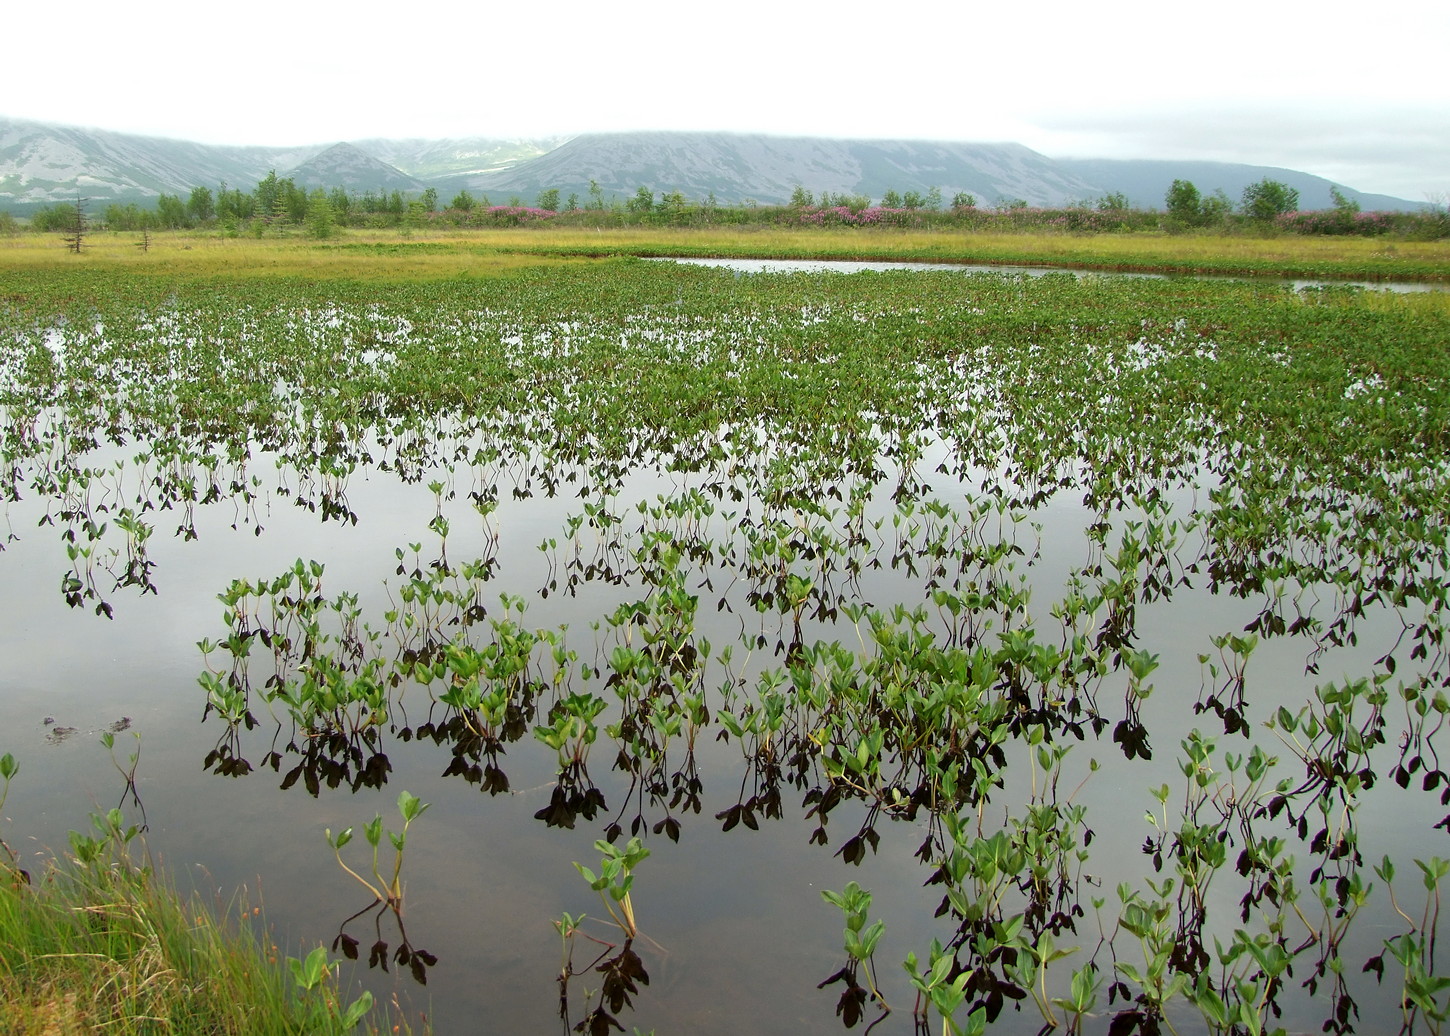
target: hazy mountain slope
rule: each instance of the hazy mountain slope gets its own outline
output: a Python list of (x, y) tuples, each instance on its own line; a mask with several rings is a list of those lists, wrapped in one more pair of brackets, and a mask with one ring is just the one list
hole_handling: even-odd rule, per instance
[(1245, 187), (1266, 178), (1284, 183), (1298, 191), (1300, 207), (1307, 210), (1328, 208), (1334, 205), (1329, 188), (1336, 185), (1346, 197), (1359, 203), (1364, 210), (1412, 210), (1420, 207), (1420, 203), (1384, 195), (1364, 193), (1314, 175), (1283, 168), (1218, 162), (1146, 160), (1056, 159), (1057, 166), (1101, 188), (1095, 194), (1117, 191), (1124, 193), (1133, 205), (1143, 208), (1163, 208), (1166, 193), (1175, 178), (1192, 182), (1204, 196), (1220, 188), (1237, 206)]
[(545, 154), (566, 141), (566, 137), (503, 140), (479, 137), (435, 140), (412, 139), (402, 140), (370, 139), (353, 142), (360, 150), (418, 179), (429, 182), (442, 178), (461, 175), (497, 172)]
[(1060, 205), (1089, 193), (1090, 186), (1058, 168), (1052, 160), (1020, 144), (927, 143), (904, 141), (873, 142), (855, 142), (850, 146), (862, 165), (863, 178), (858, 192), (876, 198), (888, 190), (923, 192), (933, 186), (938, 186), (947, 202), (958, 192), (972, 194), (981, 206), (1020, 199), (1035, 205)]
[(221, 147), (187, 142), (0, 118), (0, 199), (22, 202), (47, 202), (73, 199), (78, 194), (96, 201), (149, 199), (160, 193), (187, 194), (195, 186), (215, 187), (223, 181), (248, 190), (272, 168), (290, 168), (317, 152), (320, 148)]
[[(78, 194), (94, 202), (135, 201), (145, 204), (161, 193), (186, 195), (196, 186), (215, 188), (223, 182), (248, 191), (272, 170), (286, 176), (327, 150), (326, 144), (301, 147), (218, 146), (0, 117), (0, 205), (23, 208), (75, 199)], [(367, 142), (355, 149), (369, 159), (394, 168), (390, 175), (406, 177), (387, 190), (421, 191), (436, 170), (498, 169), (545, 152), (558, 138), (535, 141), (490, 141), (480, 137), (455, 141)], [(352, 186), (346, 180), (337, 183), (312, 180), (310, 170), (302, 182), (319, 186)], [(366, 189), (367, 177), (357, 181)]]
[(418, 193), (426, 189), (425, 184), (392, 166), (373, 157), (351, 144), (339, 143), (314, 156), (287, 173), (299, 187), (343, 188), (354, 193), (370, 191), (390, 193), (394, 191)]
[[(1295, 170), (1211, 162), (1053, 159), (1017, 144), (823, 139), (745, 134), (663, 132), (592, 134), (556, 143), (558, 139), (369, 140), (331, 147), (224, 147), (0, 118), (0, 205), (23, 214), (30, 207), (84, 197), (95, 203), (153, 200), (158, 193), (187, 195), (193, 187), (226, 184), (248, 191), (272, 170), (312, 187), (418, 192), (436, 186), (444, 205), (462, 187), (500, 202), (516, 196), (531, 204), (543, 190), (555, 189), (588, 205), (591, 181), (597, 183), (605, 199), (628, 200), (642, 186), (656, 194), (678, 191), (691, 201), (782, 203), (798, 185), (814, 193), (864, 195), (877, 201), (888, 191), (925, 193), (935, 186), (946, 203), (957, 193), (969, 193), (984, 207), (1020, 199), (1034, 205), (1058, 205), (1120, 192), (1141, 207), (1160, 208), (1172, 179), (1189, 179), (1206, 195), (1220, 187), (1237, 203), (1245, 186), (1268, 176), (1298, 189), (1305, 209), (1330, 206), (1329, 181)], [(1415, 209), (1418, 202), (1344, 189), (1366, 209)]]
[(473, 191), (531, 197), (551, 187), (588, 201), (590, 181), (596, 181), (606, 197), (627, 198), (642, 186), (658, 193), (676, 191), (698, 201), (712, 194), (722, 203), (751, 199), (767, 204), (787, 201), (798, 184), (812, 191), (880, 196), (888, 190), (925, 192), (935, 185), (947, 200), (957, 192), (972, 193), (985, 205), (1016, 197), (1038, 204), (1060, 203), (1093, 191), (1090, 185), (1056, 168), (1053, 161), (1020, 145), (899, 141), (857, 141), (727, 134), (650, 132), (619, 134), (593, 134), (574, 138), (548, 154), (500, 173), (450, 178), (447, 184), (464, 186)]

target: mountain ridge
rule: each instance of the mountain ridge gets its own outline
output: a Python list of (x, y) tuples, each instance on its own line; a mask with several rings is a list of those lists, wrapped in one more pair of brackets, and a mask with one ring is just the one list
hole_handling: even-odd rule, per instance
[(1330, 207), (1332, 186), (1366, 209), (1416, 209), (1421, 203), (1357, 190), (1308, 173), (1271, 166), (1184, 160), (1051, 158), (1017, 143), (847, 139), (708, 132), (650, 131), (541, 138), (378, 139), (299, 147), (221, 146), (12, 119), (0, 116), (0, 206), (32, 208), (85, 196), (96, 202), (153, 200), (160, 193), (179, 194), (224, 183), (246, 190), (273, 171), (308, 186), (415, 193), (433, 186), (445, 201), (460, 190), (532, 201), (543, 190), (559, 190), (561, 199), (626, 201), (641, 187), (656, 193), (677, 192), (696, 202), (782, 204), (796, 188), (879, 199), (888, 191), (971, 195), (984, 207), (1019, 202), (1045, 207), (1087, 202), (1119, 193), (1140, 208), (1159, 208), (1172, 179), (1190, 179), (1205, 196), (1221, 189), (1235, 202), (1246, 185), (1268, 177), (1298, 190), (1303, 209)]
[(1050, 160), (1021, 145), (906, 141), (858, 141), (759, 134), (656, 132), (589, 134), (572, 139), (544, 156), (496, 174), (458, 178), (448, 182), (468, 189), (525, 192), (534, 187), (559, 189), (562, 194), (587, 194), (592, 180), (607, 192), (633, 194), (639, 185), (655, 191), (679, 192), (697, 200), (713, 194), (722, 202), (756, 201), (770, 203), (787, 202), (797, 184), (811, 191), (881, 197), (887, 190), (926, 190), (935, 185), (946, 197), (958, 192), (977, 193), (987, 204), (1007, 196), (1052, 203), (1096, 191), (1093, 185), (1057, 172)]

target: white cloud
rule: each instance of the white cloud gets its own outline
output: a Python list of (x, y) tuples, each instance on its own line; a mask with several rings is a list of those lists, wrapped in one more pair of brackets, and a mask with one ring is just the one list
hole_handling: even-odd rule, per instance
[(827, 136), (1016, 140), (1051, 154), (1219, 159), (1299, 167), (1364, 188), (1412, 197), (1446, 188), (1450, 90), (1442, 50), (1450, 32), (1450, 2), (1405, 0), (1370, 20), (1351, 21), (1307, 0), (1224, 0), (1210, 7), (1123, 0), (1086, 7), (1061, 0), (989, 7), (925, 0), (855, 9), (813, 0), (745, 0), (728, 8), (639, 0), (616, 6), (566, 2), (504, 11), (462, 0), (434, 0), (377, 13), (307, 0), (240, 8), (167, 0), (140, 0), (121, 11), (93, 0), (67, 6), (63, 24), (94, 27), (80, 62), (47, 45), (62, 24), (39, 4), (7, 11), (8, 54), (0, 69), (0, 114), (219, 143), (287, 145), (373, 137), (530, 136), (645, 128), (752, 131)]
[(1302, 170), (1363, 190), (1421, 200), (1431, 192), (1450, 190), (1450, 105), (1407, 104), (1389, 110), (1348, 103), (1332, 107), (1197, 104), (1169, 110), (1162, 108), (1071, 117), (1043, 117), (1037, 136), (1024, 142), (1052, 155), (1090, 157), (1188, 159), (1250, 163)]

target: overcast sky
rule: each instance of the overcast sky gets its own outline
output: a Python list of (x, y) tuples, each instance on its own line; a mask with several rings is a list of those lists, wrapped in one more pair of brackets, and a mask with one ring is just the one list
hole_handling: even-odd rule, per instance
[(1382, 7), (1287, 0), (1219, 0), (1211, 5), (1119, 0), (1096, 4), (1050, 0), (1018, 5), (929, 0), (853, 5), (837, 0), (750, 0), (726, 5), (650, 0), (495, 6), (472, 0), (433, 0), (373, 7), (312, 2), (217, 5), (188, 0), (76, 1), (57, 8), (29, 1), (7, 5), (0, 75), (0, 115), (214, 143), (274, 145), (323, 144), (374, 137), (534, 137), (637, 129), (726, 130), (790, 135), (1018, 142), (1052, 156), (1224, 160), (1301, 169), (1356, 189), (1422, 201), (1450, 196), (1450, 0), (1402, 0)]

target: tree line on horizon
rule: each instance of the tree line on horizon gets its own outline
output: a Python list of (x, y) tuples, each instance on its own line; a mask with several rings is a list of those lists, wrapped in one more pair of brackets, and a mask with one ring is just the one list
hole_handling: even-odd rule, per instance
[[(692, 202), (679, 191), (656, 193), (643, 185), (630, 197), (609, 196), (592, 180), (586, 198), (554, 188), (542, 190), (531, 205), (515, 194), (501, 205), (463, 189), (445, 205), (434, 187), (418, 193), (309, 188), (272, 171), (249, 192), (221, 183), (217, 189), (195, 186), (187, 196), (161, 194), (150, 209), (133, 202), (108, 204), (97, 216), (85, 213), (80, 199), (39, 209), (29, 218), (32, 231), (76, 234), (77, 221), (115, 231), (206, 229), (229, 235), (264, 234), (270, 229), (299, 229), (313, 237), (327, 238), (343, 227), (371, 229), (397, 228), (514, 226), (543, 221), (584, 225), (688, 225), (768, 223), (825, 226), (957, 227), (963, 229), (1055, 229), (1077, 232), (1268, 230), (1308, 234), (1402, 235), (1425, 238), (1450, 237), (1450, 216), (1438, 204), (1416, 213), (1366, 211), (1334, 186), (1332, 208), (1300, 211), (1298, 190), (1268, 178), (1247, 186), (1237, 204), (1221, 190), (1204, 195), (1191, 181), (1176, 179), (1165, 194), (1163, 209), (1134, 208), (1121, 191), (1053, 207), (1032, 207), (1024, 199), (1005, 198), (983, 208), (971, 193), (958, 192), (946, 203), (939, 188), (885, 192), (878, 201), (861, 194), (814, 192), (798, 184), (786, 204), (720, 204), (711, 193), (703, 202)], [(0, 232), (16, 233), (21, 227), (11, 214), (0, 210)]]

